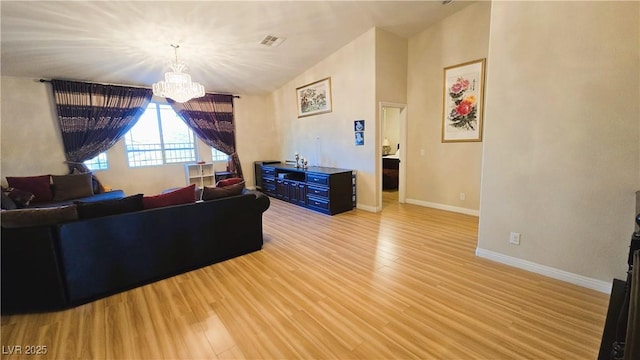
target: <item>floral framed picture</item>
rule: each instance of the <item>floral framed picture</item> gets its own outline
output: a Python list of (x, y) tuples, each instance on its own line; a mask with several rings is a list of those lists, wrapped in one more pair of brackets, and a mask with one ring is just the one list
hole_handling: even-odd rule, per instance
[(442, 142), (482, 142), (484, 86), (485, 59), (477, 60), (444, 68), (444, 84), (442, 124)]
[(296, 88), (298, 114), (298, 118), (308, 116), (331, 112), (332, 110), (331, 83), (331, 78), (330, 77)]

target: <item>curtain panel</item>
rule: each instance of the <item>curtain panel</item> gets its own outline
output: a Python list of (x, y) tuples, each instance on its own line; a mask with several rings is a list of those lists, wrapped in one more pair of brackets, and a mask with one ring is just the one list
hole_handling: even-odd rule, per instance
[(233, 95), (213, 94), (205, 94), (205, 96), (180, 103), (167, 99), (174, 109), (205, 144), (229, 155), (228, 170), (236, 173), (238, 177), (243, 177), (239, 158), (236, 151), (235, 128), (233, 108)]
[(66, 157), (71, 169), (82, 166), (82, 162), (88, 160), (109, 149), (134, 125), (145, 110), (152, 97), (152, 90), (148, 89), (59, 80), (52, 80), (53, 93)]

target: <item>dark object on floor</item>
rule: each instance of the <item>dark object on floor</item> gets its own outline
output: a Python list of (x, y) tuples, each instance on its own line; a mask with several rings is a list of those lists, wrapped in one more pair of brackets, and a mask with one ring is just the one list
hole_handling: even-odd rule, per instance
[[(632, 236), (628, 260), (628, 269), (626, 281), (614, 279), (609, 305), (598, 358), (600, 360), (640, 360), (640, 232), (636, 231)], [(636, 222), (640, 227), (640, 213), (636, 217)]]

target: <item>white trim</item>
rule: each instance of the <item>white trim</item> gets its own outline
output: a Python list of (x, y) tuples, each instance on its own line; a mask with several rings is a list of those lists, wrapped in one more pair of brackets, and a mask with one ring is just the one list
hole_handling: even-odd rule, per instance
[(612, 283), (599, 280), (572, 273), (521, 259), (484, 249), (476, 248), (476, 256), (484, 258), (511, 266), (526, 270), (552, 278), (594, 290), (609, 294), (611, 291)]
[(382, 210), (378, 207), (366, 205), (360, 204), (362, 203), (357, 203), (356, 206), (357, 209), (360, 209), (371, 212), (379, 212)]
[(448, 205), (429, 202), (413, 199), (406, 199), (406, 203), (427, 207), (435, 208), (437, 209), (455, 212), (475, 216), (479, 216), (479, 210), (465, 208), (452, 206)]

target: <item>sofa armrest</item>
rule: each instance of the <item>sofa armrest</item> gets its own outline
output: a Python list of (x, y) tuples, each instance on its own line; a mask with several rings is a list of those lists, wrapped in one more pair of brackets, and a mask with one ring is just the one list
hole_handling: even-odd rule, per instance
[(243, 189), (243, 194), (252, 194), (256, 197), (257, 205), (258, 209), (262, 212), (264, 212), (269, 208), (270, 204), (270, 200), (268, 196), (261, 192), (260, 191), (252, 190), (245, 189), (244, 191)]

